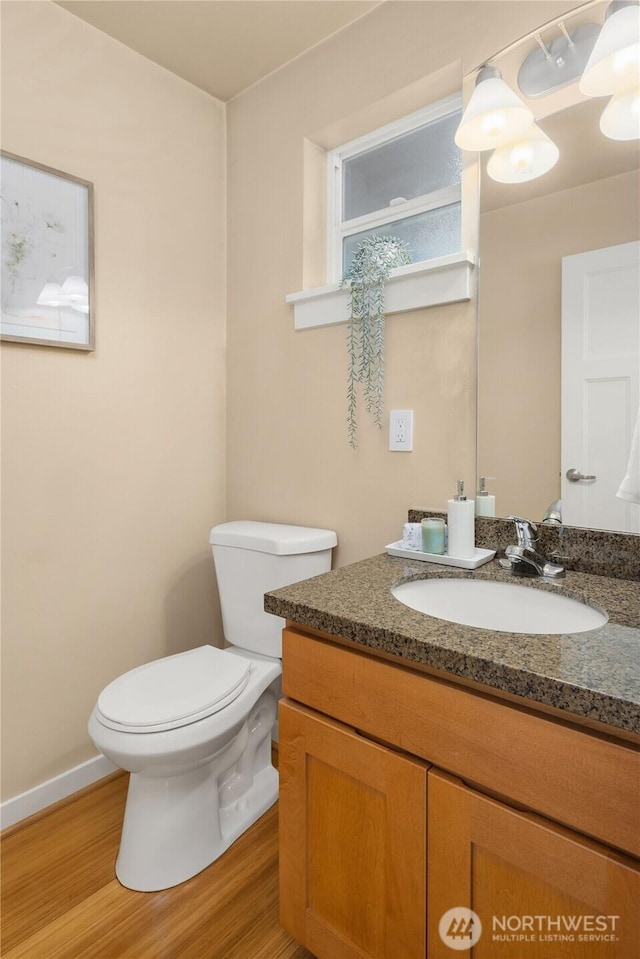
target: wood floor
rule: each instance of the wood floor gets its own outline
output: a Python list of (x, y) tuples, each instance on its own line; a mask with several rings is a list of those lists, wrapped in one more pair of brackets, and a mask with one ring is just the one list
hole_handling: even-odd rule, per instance
[(66, 801), (45, 814), (7, 830), (2, 838), (2, 956), (6, 959), (314, 959), (309, 952), (292, 940), (278, 924), (277, 806), (272, 808), (214, 864), (181, 886), (155, 893), (139, 893), (123, 888), (115, 878), (114, 869), (128, 781), (126, 774), (116, 774), (70, 801)]

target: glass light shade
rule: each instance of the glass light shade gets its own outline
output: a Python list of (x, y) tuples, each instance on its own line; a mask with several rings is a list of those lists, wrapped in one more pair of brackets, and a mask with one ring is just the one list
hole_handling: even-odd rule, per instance
[(490, 77), (477, 83), (455, 135), (455, 142), (461, 149), (469, 151), (481, 151), (493, 149), (511, 141), (529, 128), (534, 121), (533, 113), (500, 77)]
[(487, 163), (487, 172), (494, 181), (505, 183), (520, 183), (538, 178), (550, 170), (556, 163), (559, 157), (559, 149), (535, 123), (525, 135), (495, 150)]
[(615, 140), (627, 140), (640, 139), (640, 85), (636, 89), (630, 90), (614, 95), (607, 105), (600, 118), (600, 130), (607, 138)]
[(64, 281), (60, 289), (60, 297), (63, 302), (70, 303), (83, 300), (88, 297), (88, 285), (82, 277), (75, 275), (70, 275)]
[(592, 97), (607, 96), (626, 90), (640, 84), (640, 6), (634, 4), (617, 9), (607, 17), (586, 66), (579, 84), (579, 89), (582, 94)]
[(56, 307), (62, 305), (63, 302), (60, 298), (61, 287), (59, 283), (53, 282), (47, 282), (42, 289), (36, 301), (37, 305), (46, 306), (52, 306)]

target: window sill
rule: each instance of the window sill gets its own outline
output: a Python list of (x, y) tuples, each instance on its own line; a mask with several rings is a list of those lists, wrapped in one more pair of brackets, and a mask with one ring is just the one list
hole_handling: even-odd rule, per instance
[[(433, 306), (470, 300), (472, 295), (472, 274), (476, 261), (475, 257), (470, 251), (450, 255), (394, 269), (391, 273), (386, 285), (385, 298), (385, 312), (387, 316)], [(347, 322), (349, 318), (349, 291), (338, 283), (286, 295), (286, 302), (294, 306), (294, 329), (304, 329)]]

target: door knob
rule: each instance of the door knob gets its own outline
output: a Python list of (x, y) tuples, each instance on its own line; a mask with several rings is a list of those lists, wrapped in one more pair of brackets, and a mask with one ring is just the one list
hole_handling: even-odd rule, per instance
[(574, 468), (572, 468), (566, 471), (566, 478), (569, 482), (576, 483), (582, 481), (591, 481), (596, 479), (596, 476), (591, 474), (587, 475), (583, 474), (578, 470)]

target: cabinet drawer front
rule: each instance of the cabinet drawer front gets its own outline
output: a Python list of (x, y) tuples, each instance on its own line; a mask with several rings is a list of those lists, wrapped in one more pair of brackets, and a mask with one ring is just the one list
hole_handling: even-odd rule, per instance
[(300, 630), (288, 628), (283, 631), (283, 686), (285, 695), (404, 750), (485, 789), (538, 812), (636, 856), (640, 856), (640, 752), (635, 748), (564, 724), (427, 675), (305, 634)]
[(321, 959), (424, 959), (426, 948), (426, 765), (363, 739), (352, 730), (286, 701), (280, 703), (280, 920), (286, 930)]

